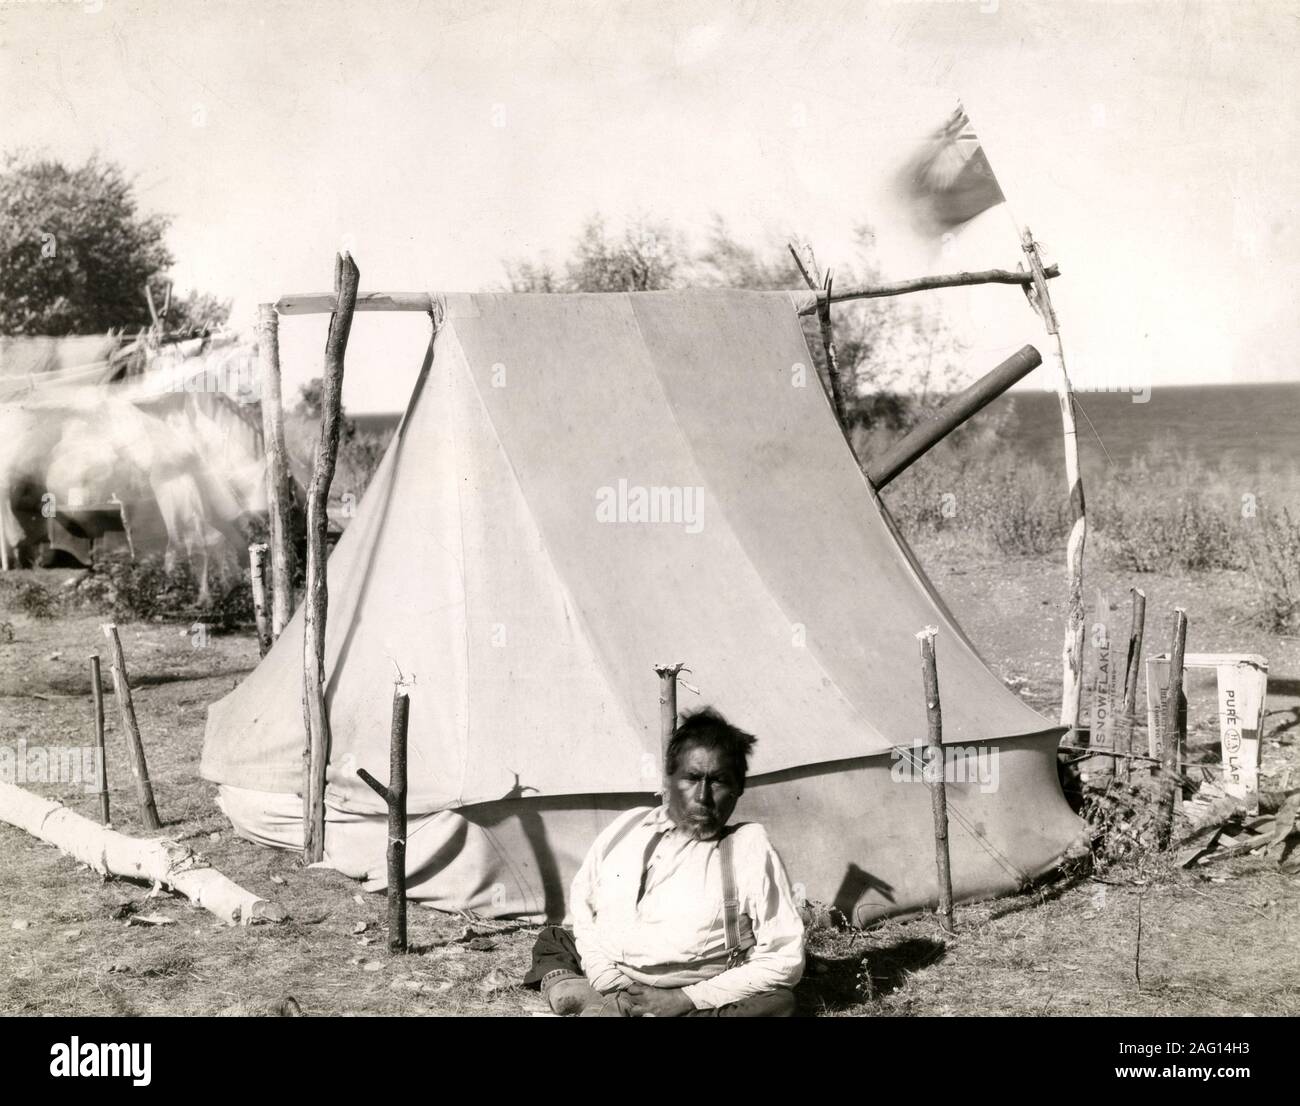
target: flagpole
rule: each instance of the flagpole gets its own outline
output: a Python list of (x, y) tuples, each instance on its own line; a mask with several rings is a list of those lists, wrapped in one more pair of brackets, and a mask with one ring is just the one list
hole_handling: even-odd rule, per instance
[[(1066, 569), (1068, 590), (1062, 650), (1062, 691), (1059, 722), (1068, 729), (1064, 739), (1068, 744), (1077, 744), (1082, 694), (1085, 639), (1085, 615), (1083, 597), (1083, 563), (1087, 532), (1086, 506), (1078, 452), (1075, 395), (1067, 369), (1057, 314), (1053, 306), (1039, 247), (1028, 227), (1020, 224), (1012, 210), (1006, 190), (999, 181), (1007, 212), (1033, 277), (1033, 283), (1024, 287), (1027, 299), (1042, 320), (1050, 341), (1046, 359), (1054, 369), (1054, 380), (1061, 416), (1066, 476), (1069, 497), (1071, 524), (1067, 545)], [(985, 141), (982, 137), (979, 142), (991, 171), (994, 164)], [(970, 114), (959, 101), (958, 107), (974, 125)]]
[(1085, 497), (1079, 461), (1074, 390), (1067, 370), (1058, 321), (1052, 303), (1037, 243), (1028, 227), (1022, 231), (1021, 244), (1034, 276), (1032, 304), (1042, 319), (1051, 341), (1047, 357), (1054, 366), (1058, 399), (1061, 414), (1067, 484), (1069, 491), (1071, 527), (1067, 545), (1067, 564), (1068, 596), (1062, 655), (1062, 694), (1059, 723), (1069, 728), (1064, 740), (1077, 745), (1082, 690), (1085, 637), (1085, 615), (1083, 599), (1083, 561), (1087, 532)]

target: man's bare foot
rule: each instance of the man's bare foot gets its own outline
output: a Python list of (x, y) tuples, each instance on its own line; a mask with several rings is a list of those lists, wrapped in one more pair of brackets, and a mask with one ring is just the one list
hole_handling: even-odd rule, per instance
[(547, 988), (546, 997), (552, 1011), (558, 1015), (565, 1016), (579, 1014), (588, 1003), (601, 997), (584, 978), (569, 977), (559, 980)]

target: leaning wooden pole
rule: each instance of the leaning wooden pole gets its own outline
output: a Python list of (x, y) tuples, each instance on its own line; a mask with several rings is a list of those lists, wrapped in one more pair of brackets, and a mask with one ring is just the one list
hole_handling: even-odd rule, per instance
[(660, 738), (660, 764), (663, 777), (663, 785), (665, 797), (667, 796), (668, 777), (667, 762), (667, 749), (677, 725), (677, 680), (685, 664), (679, 663), (668, 665), (655, 665), (654, 669), (659, 678)]
[(1133, 748), (1133, 731), (1135, 726), (1137, 689), (1142, 669), (1142, 652), (1144, 632), (1146, 600), (1145, 594), (1141, 589), (1131, 588), (1132, 618), (1128, 646), (1122, 708), (1122, 722), (1124, 733), (1126, 758), (1123, 762), (1124, 778), (1131, 776)]
[(135, 782), (143, 824), (147, 829), (156, 830), (162, 827), (157, 810), (126, 670), (123, 652), (116, 625), (111, 623), (103, 626), (103, 631), (110, 644), (111, 654), (111, 672), (127, 747), (130, 769)]
[(1069, 728), (1064, 740), (1071, 745), (1079, 743), (1078, 731), (1083, 683), (1085, 616), (1083, 593), (1083, 562), (1087, 531), (1085, 499), (1079, 461), (1074, 391), (1067, 371), (1057, 317), (1051, 302), (1047, 275), (1036, 243), (1026, 227), (1022, 233), (1022, 245), (1033, 279), (1032, 289), (1026, 285), (1032, 304), (1040, 315), (1051, 338), (1048, 355), (1056, 370), (1056, 386), (1062, 422), (1065, 462), (1071, 517), (1071, 527), (1067, 547), (1067, 569), (1068, 589), (1062, 658), (1062, 694), (1059, 722)]
[(386, 803), (388, 811), (387, 889), (389, 951), (394, 954), (402, 954), (408, 951), (406, 903), (407, 775), (407, 745), (409, 714), (409, 694), (400, 684), (394, 690), (390, 735), (390, 772), (387, 787), (363, 769), (358, 769), (358, 775)]
[(955, 933), (949, 843), (944, 754), (942, 744), (942, 718), (935, 645), (937, 631), (936, 627), (927, 627), (916, 635), (920, 643), (923, 679), (927, 716), (927, 739), (926, 762), (922, 777), (930, 786), (938, 884), (938, 912), (942, 929), (948, 934)]
[(105, 743), (105, 722), (100, 657), (96, 654), (90, 657), (90, 668), (94, 715), (94, 727), (96, 750), (96, 784), (99, 804), (101, 824), (110, 825), (110, 806), (107, 782), (107, 771)]
[(249, 564), (250, 582), (260, 657), (265, 657), (272, 643), (272, 630), (267, 608), (265, 582), (265, 565), (268, 548), (267, 543), (254, 543), (249, 546)]
[(1182, 693), (1187, 624), (1184, 608), (1175, 608), (1175, 621), (1169, 658), (1168, 679), (1161, 751), (1161, 781), (1160, 802), (1157, 814), (1157, 842), (1160, 848), (1166, 848), (1171, 840), (1174, 814), (1181, 789), (1182, 749), (1186, 716), (1183, 708)]
[(278, 315), (274, 304), (261, 304), (258, 313), (258, 339), (263, 437), (267, 463), (266, 483), (268, 503), (271, 574), (271, 635), (273, 640), (279, 637), (293, 612), (293, 545), (291, 527), (292, 486), (284, 431), (278, 341)]
[(326, 345), (320, 433), (307, 500), (307, 561), (304, 621), (304, 717), (306, 736), (304, 752), (304, 858), (308, 864), (324, 859), (324, 795), (330, 743), (329, 723), (325, 699), (325, 642), (328, 596), (326, 573), (327, 505), (337, 458), (341, 417), (341, 398), (345, 357), (359, 281), (359, 270), (350, 255), (336, 257), (336, 288), (339, 309), (331, 316)]

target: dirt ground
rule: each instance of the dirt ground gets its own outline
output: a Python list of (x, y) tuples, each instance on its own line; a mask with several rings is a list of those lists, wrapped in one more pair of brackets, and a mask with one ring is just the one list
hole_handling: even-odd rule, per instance
[[(252, 634), (205, 637), (183, 624), (132, 624), (119, 627), (165, 833), (200, 851), (236, 882), (287, 907), (291, 920), (281, 925), (230, 929), (180, 897), (149, 897), (148, 887), (106, 880), (17, 829), (0, 825), (0, 1014), (443, 1014), (525, 1015), (545, 1012), (538, 995), (518, 988), (536, 928), (411, 908), (412, 956), (391, 959), (384, 950), (384, 899), (334, 872), (302, 869), (294, 855), (259, 848), (236, 838), (213, 803), (214, 788), (197, 777), (206, 706), (238, 683), (257, 662)], [(811, 934), (809, 972), (798, 990), (801, 1013), (823, 1015), (1014, 1014), (1300, 1014), (1300, 880), (1261, 856), (1248, 855), (1186, 872), (1157, 857), (1141, 865), (1064, 877), (1023, 895), (957, 909), (958, 936), (944, 939), (933, 917), (885, 924), (865, 934), (822, 925)], [(1051, 714), (1057, 694), (1063, 569), (1046, 558), (989, 561), (946, 545), (919, 550), (941, 590), (993, 669), (1028, 701)], [(1111, 617), (1126, 627), (1128, 585), (1143, 586), (1148, 598), (1148, 648), (1165, 648), (1174, 604), (1188, 609), (1189, 651), (1257, 651), (1271, 661), (1264, 762), (1266, 790), (1300, 785), (1296, 744), (1300, 726), (1300, 640), (1269, 635), (1249, 623), (1245, 580), (1231, 575), (1121, 577), (1090, 567), (1089, 606), (1099, 585), (1117, 607)], [(87, 656), (104, 650), (101, 615), (37, 621), (15, 611), (16, 586), (33, 578), (56, 590), (69, 574), (14, 572), (0, 580), (0, 745), (83, 745), (92, 726)], [(142, 834), (110, 691), (107, 741), (113, 824), (125, 833)], [(26, 784), (91, 818), (97, 803), (86, 786)], [(139, 915), (164, 917), (169, 925), (139, 924)], [(1206, 734), (1216, 728), (1211, 717), (1193, 731)]]

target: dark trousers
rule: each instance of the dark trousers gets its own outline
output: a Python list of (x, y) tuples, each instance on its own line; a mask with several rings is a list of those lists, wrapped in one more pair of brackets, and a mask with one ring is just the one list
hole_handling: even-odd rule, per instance
[[(559, 926), (549, 925), (542, 928), (533, 949), (531, 966), (524, 979), (524, 986), (539, 987), (552, 979), (583, 977), (583, 968), (571, 931)], [(791, 1017), (795, 1007), (793, 990), (782, 987), (717, 1008), (693, 1010), (684, 1017)], [(607, 996), (608, 1014), (613, 1017), (625, 1012), (618, 994)]]

